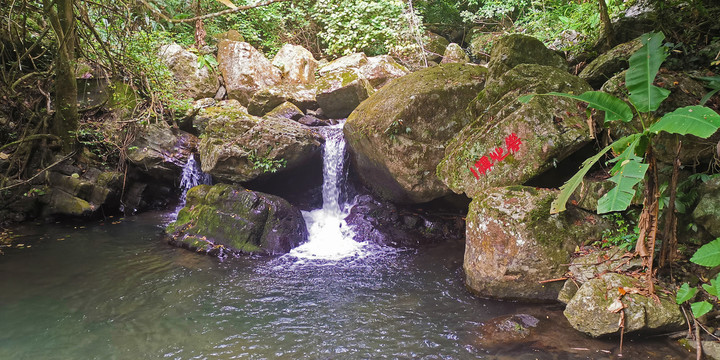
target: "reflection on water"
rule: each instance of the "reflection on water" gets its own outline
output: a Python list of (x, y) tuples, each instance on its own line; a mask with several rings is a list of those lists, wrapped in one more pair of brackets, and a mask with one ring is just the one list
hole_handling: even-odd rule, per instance
[[(156, 358), (179, 359), (364, 359), (388, 358), (413, 359), (534, 358), (550, 359), (599, 358), (566, 350), (544, 352), (530, 345), (513, 350), (507, 355), (478, 348), (476, 330), (483, 321), (496, 316), (513, 312), (521, 305), (475, 299), (466, 292), (462, 280), (462, 246), (455, 244), (415, 251), (376, 252), (366, 257), (350, 257), (339, 261), (307, 260), (300, 262), (290, 256), (272, 258), (248, 257), (223, 261), (167, 246), (159, 236), (159, 225), (163, 220), (159, 214), (144, 214), (113, 225), (110, 221), (80, 228), (71, 225), (27, 226), (16, 231), (27, 235), (23, 242), (34, 244), (30, 249), (9, 249), (0, 259), (0, 359), (135, 359)], [(637, 356), (628, 358), (653, 358), (651, 353), (640, 345), (626, 344)], [(615, 352), (615, 340), (599, 344)]]

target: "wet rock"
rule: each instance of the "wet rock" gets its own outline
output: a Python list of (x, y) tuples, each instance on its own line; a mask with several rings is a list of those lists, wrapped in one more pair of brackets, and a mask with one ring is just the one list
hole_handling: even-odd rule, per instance
[(202, 98), (214, 96), (220, 85), (217, 75), (206, 67), (200, 66), (197, 55), (184, 49), (179, 44), (170, 44), (161, 47), (159, 53), (160, 59), (172, 72), (181, 93), (190, 98)]
[(128, 158), (133, 165), (153, 178), (173, 182), (179, 177), (188, 157), (197, 147), (198, 139), (194, 135), (175, 128), (171, 128), (162, 123), (156, 123), (139, 132), (128, 150)]
[(218, 184), (213, 186), (205, 185), (196, 186), (188, 191), (186, 198), (186, 205), (178, 214), (177, 220), (167, 226), (166, 231), (172, 238), (171, 243), (196, 251), (217, 254), (220, 246), (235, 252), (268, 254), (272, 255), (286, 253), (307, 240), (307, 229), (300, 211), (281, 198), (271, 195), (247, 190), (241, 187), (224, 184)]
[(621, 44), (615, 47), (609, 51), (601, 55), (587, 65), (578, 76), (587, 81), (593, 88), (597, 89), (601, 87), (605, 82), (616, 74), (625, 70), (629, 67), (629, 57), (643, 46), (640, 37), (631, 41)]
[(454, 43), (450, 43), (445, 50), (441, 63), (466, 63), (470, 62), (470, 59), (466, 52), (458, 44)]
[[(472, 198), (483, 195), (487, 188), (522, 184), (554, 167), (555, 162), (561, 161), (583, 147), (591, 141), (584, 109), (580, 108), (575, 101), (563, 98), (539, 96), (524, 104), (516, 100), (525, 93), (544, 93), (552, 91), (572, 93), (581, 93), (591, 89), (585, 81), (562, 70), (552, 67), (533, 64), (524, 64), (516, 67), (494, 81), (488, 80), (484, 89), (468, 107), (471, 118), (476, 119), (465, 127), (446, 145), (444, 158), (437, 167), (437, 176), (454, 192), (463, 193)], [(473, 165), (482, 160), (488, 160), (483, 164)]]
[(420, 209), (399, 207), (388, 202), (380, 201), (369, 195), (359, 195), (355, 200), (354, 204), (345, 220), (350, 225), (354, 232), (356, 241), (368, 241), (378, 244), (396, 247), (413, 247), (437, 243), (450, 240), (459, 240), (463, 238), (464, 226), (461, 216), (443, 218)]
[(492, 48), (488, 65), (489, 75), (491, 79), (497, 78), (506, 72), (521, 64), (535, 64), (548, 66), (567, 71), (567, 64), (563, 58), (552, 50), (547, 49), (543, 43), (535, 38), (526, 35), (518, 34), (512, 34), (499, 39)]
[(246, 182), (261, 177), (265, 177), (285, 169), (291, 169), (301, 166), (320, 150), (323, 140), (322, 136), (309, 128), (289, 119), (269, 117), (259, 118), (248, 114), (241, 108), (210, 107), (203, 110), (200, 115), (209, 119), (199, 145), (199, 152), (203, 171), (218, 179), (231, 182)]
[(540, 320), (532, 315), (526, 314), (515, 314), (494, 318), (485, 322), (482, 325), (478, 330), (480, 334), (479, 342), (483, 348), (493, 348), (526, 341), (535, 332)]
[(715, 177), (700, 186), (698, 196), (700, 200), (692, 213), (693, 220), (695, 223), (700, 225), (714, 237), (720, 237), (720, 177)]
[(562, 284), (558, 282), (540, 283), (542, 281), (561, 277), (565, 274), (571, 255), (576, 247), (589, 239), (600, 238), (602, 230), (602, 220), (596, 215), (573, 207), (559, 214), (549, 215), (550, 205), (557, 195), (556, 190), (514, 186), (487, 190), (486, 195), (472, 200), (467, 217), (464, 269), (468, 288), (479, 296), (503, 299), (546, 300), (556, 300)]
[(45, 186), (40, 192), (39, 200), (43, 205), (41, 216), (52, 216), (56, 215), (78, 217), (89, 217), (104, 207), (114, 212), (117, 207), (123, 181), (123, 174), (116, 172), (101, 171), (95, 168), (91, 168), (86, 171), (75, 172), (69, 175), (54, 171), (46, 173)]
[[(625, 319), (625, 333), (638, 331), (655, 333), (682, 329), (685, 322), (684, 317), (673, 297), (667, 296), (661, 289), (656, 289), (660, 301), (659, 305), (650, 297), (637, 293), (637, 289), (643, 288), (639, 280), (625, 275), (614, 273), (606, 273), (597, 278), (589, 280), (583, 284), (567, 305), (564, 313), (573, 328), (594, 337), (619, 333), (620, 327), (620, 313), (613, 310), (624, 307)], [(621, 297), (619, 288), (623, 288), (626, 294)]]
[(281, 104), (285, 102), (290, 102), (304, 112), (310, 109), (317, 109), (319, 106), (316, 100), (316, 89), (302, 86), (286, 85), (278, 85), (261, 90), (254, 94), (250, 101), (247, 111), (252, 115), (258, 116), (262, 116)]
[(373, 93), (373, 89), (368, 81), (357, 70), (347, 70), (329, 73), (320, 78), (317, 83), (317, 101), (326, 116), (333, 118), (346, 118), (360, 103), (366, 99)]
[(402, 203), (422, 203), (447, 195), (451, 191), (436, 177), (435, 168), (444, 155), (444, 144), (469, 122), (464, 110), (468, 103), (483, 87), (487, 69), (478, 66), (458, 64), (444, 64), (435, 67), (424, 69), (393, 81), (364, 102), (352, 113), (344, 127), (344, 131), (352, 156), (352, 160), (363, 183), (385, 199)]
[(280, 70), (274, 67), (271, 63), (263, 54), (247, 43), (227, 40), (221, 40), (218, 45), (218, 58), (219, 68), (223, 76), (225, 87), (230, 98), (238, 100), (242, 104), (247, 106), (253, 94), (259, 90), (278, 84), (281, 79), (281, 74)]
[(310, 51), (299, 45), (285, 44), (278, 52), (272, 60), (272, 64), (282, 72), (282, 78), (284, 82), (294, 84), (312, 84), (315, 80), (315, 72), (317, 68), (317, 62)]
[(267, 117), (276, 117), (297, 120), (303, 117), (304, 115), (302, 111), (290, 102), (285, 102), (266, 114)]

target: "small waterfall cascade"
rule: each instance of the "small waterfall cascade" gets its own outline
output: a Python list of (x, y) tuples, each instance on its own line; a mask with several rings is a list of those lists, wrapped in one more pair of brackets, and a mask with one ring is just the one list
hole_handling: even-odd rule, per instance
[(188, 190), (195, 186), (203, 184), (212, 184), (212, 176), (201, 171), (200, 164), (195, 159), (193, 154), (191, 154), (182, 172), (180, 184), (181, 194), (179, 208), (185, 205), (185, 197)]
[(338, 260), (360, 254), (366, 244), (353, 241), (353, 233), (344, 220), (347, 215), (348, 211), (340, 202), (341, 188), (343, 175), (345, 152), (345, 142), (342, 129), (343, 123), (333, 126), (320, 128), (326, 140), (323, 151), (323, 184), (322, 189), (323, 207), (309, 212), (303, 211), (303, 216), (307, 224), (309, 235), (308, 242), (292, 250), (288, 255), (301, 259)]

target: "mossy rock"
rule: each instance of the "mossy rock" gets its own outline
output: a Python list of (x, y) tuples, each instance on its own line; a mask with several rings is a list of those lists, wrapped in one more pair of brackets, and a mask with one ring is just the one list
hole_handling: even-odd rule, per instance
[(702, 184), (699, 190), (699, 195), (700, 201), (693, 211), (692, 215), (694, 222), (700, 225), (714, 237), (720, 237), (720, 177), (714, 177), (714, 178)]
[(219, 246), (235, 251), (246, 253), (279, 254), (286, 253), (307, 240), (307, 230), (301, 212), (283, 199), (276, 196), (247, 190), (241, 187), (224, 184), (218, 184), (213, 186), (207, 185), (196, 186), (187, 192), (185, 205), (178, 214), (177, 220), (167, 225), (166, 232), (177, 242), (197, 251), (206, 252)]
[(370, 96), (374, 91), (368, 80), (361, 75), (358, 70), (352, 69), (330, 72), (317, 80), (317, 101), (327, 117), (334, 118), (346, 118), (359, 104)]
[(549, 66), (567, 71), (567, 63), (561, 56), (546, 47), (540, 40), (526, 35), (518, 34), (512, 34), (499, 39), (492, 48), (488, 65), (490, 79), (494, 79), (500, 76), (506, 72), (521, 64), (535, 64)]
[[(524, 104), (517, 101), (519, 96), (530, 93), (544, 93), (552, 91), (572, 93), (581, 93), (591, 89), (584, 80), (556, 68), (533, 64), (523, 64), (514, 68), (493, 82), (488, 81), (484, 89), (468, 107), (468, 117), (476, 119), (461, 130), (446, 146), (444, 158), (437, 167), (437, 173), (440, 180), (456, 193), (464, 193), (471, 198), (482, 195), (486, 189), (499, 186), (520, 185), (554, 167), (555, 163), (561, 161), (591, 141), (585, 112), (576, 101), (564, 98), (539, 96)], [(470, 171), (472, 166), (484, 156), (492, 163), (491, 169), (484, 174)], [(507, 143), (514, 133), (521, 141), (514, 153)], [(498, 151), (503, 153), (494, 161), (489, 154)]]
[(470, 58), (462, 47), (455, 43), (450, 43), (445, 50), (441, 63), (466, 63), (470, 62)]
[(426, 39), (424, 45), (424, 49), (426, 53), (427, 60), (432, 62), (439, 63), (442, 59), (444, 54), (447, 47), (450, 43), (447, 39), (440, 35), (430, 32), (426, 32)]
[(559, 214), (550, 214), (550, 204), (558, 194), (557, 190), (514, 186), (488, 189), (483, 197), (472, 199), (466, 221), (466, 247), (464, 259), (465, 278), (467, 287), (479, 296), (502, 299), (518, 299), (535, 301), (556, 299), (562, 286), (561, 282), (540, 283), (540, 281), (562, 277), (566, 272), (570, 257), (576, 247), (589, 239), (600, 238), (602, 231), (602, 220), (596, 215), (573, 207)]
[(435, 176), (435, 168), (444, 154), (444, 144), (469, 122), (464, 110), (468, 103), (483, 87), (487, 71), (481, 66), (458, 64), (445, 64), (421, 70), (393, 81), (366, 100), (351, 114), (343, 129), (352, 155), (352, 160), (363, 183), (385, 199), (399, 203), (423, 203), (448, 194), (450, 190)]
[(247, 112), (252, 115), (257, 116), (262, 116), (269, 112), (284, 102), (290, 102), (299, 108), (304, 112), (310, 109), (317, 109), (319, 106), (316, 99), (316, 91), (314, 87), (306, 87), (302, 85), (290, 85), (284, 84), (263, 89), (255, 93), (248, 104)]
[(171, 128), (164, 123), (155, 123), (138, 132), (128, 151), (128, 160), (141, 171), (156, 179), (175, 181), (179, 176), (190, 154), (194, 152), (197, 147), (198, 139), (194, 135), (175, 128)]
[(615, 47), (609, 51), (599, 56), (587, 65), (581, 72), (579, 76), (587, 81), (593, 88), (598, 89), (608, 80), (616, 74), (625, 70), (629, 67), (629, 57), (643, 46), (640, 37), (631, 41), (621, 44)]
[[(638, 279), (617, 273), (606, 273), (597, 278), (585, 282), (568, 303), (564, 313), (573, 328), (594, 337), (612, 334), (620, 334), (620, 312), (612, 312), (612, 307), (620, 304), (613, 304), (619, 300), (624, 308), (624, 333), (632, 332), (657, 333), (681, 330), (685, 323), (685, 319), (673, 296), (669, 296), (659, 288), (655, 289), (659, 299), (659, 304), (652, 298), (638, 293), (633, 290), (642, 289), (643, 285)], [(626, 295), (620, 296), (619, 288), (625, 289)]]
[(297, 107), (289, 102), (285, 102), (278, 106), (270, 112), (265, 115), (268, 117), (272, 117), (289, 119), (296, 120), (300, 119), (305, 114)]

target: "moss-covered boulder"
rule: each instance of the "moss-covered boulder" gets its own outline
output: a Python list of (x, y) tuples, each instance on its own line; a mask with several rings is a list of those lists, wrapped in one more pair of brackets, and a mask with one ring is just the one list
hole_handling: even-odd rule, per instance
[(304, 114), (298, 107), (293, 104), (289, 102), (284, 102), (271, 111), (266, 114), (267, 117), (274, 117), (290, 119), (294, 120), (298, 120), (304, 116)]
[[(624, 312), (624, 329), (625, 333), (640, 331), (658, 333), (683, 329), (685, 319), (673, 296), (669, 296), (660, 289), (655, 289), (660, 301), (656, 303), (654, 299), (637, 292), (643, 286), (638, 279), (617, 273), (606, 273), (597, 278), (588, 281), (583, 284), (567, 305), (564, 313), (573, 328), (594, 337), (612, 334), (619, 334), (621, 316), (620, 311)], [(618, 290), (623, 289), (624, 295)]]
[(163, 123), (157, 123), (148, 126), (144, 129), (138, 132), (128, 151), (128, 158), (130, 162), (143, 172), (156, 179), (171, 181), (175, 181), (181, 173), (190, 154), (194, 152), (197, 146), (198, 140), (194, 135), (175, 128), (171, 128)]
[(290, 102), (305, 112), (309, 109), (317, 109), (319, 106), (316, 100), (316, 91), (314, 87), (308, 87), (300, 85), (289, 85), (283, 84), (263, 89), (255, 93), (248, 104), (247, 110), (249, 114), (257, 116), (262, 116), (275, 108), (285, 102)]
[(714, 178), (702, 184), (699, 190), (699, 196), (700, 200), (698, 204), (695, 208), (692, 214), (695, 223), (700, 225), (714, 237), (720, 237), (720, 177), (714, 177)]
[(603, 229), (598, 225), (601, 221), (594, 214), (575, 208), (570, 208), (564, 213), (549, 215), (550, 205), (557, 195), (557, 190), (517, 186), (489, 189), (484, 196), (473, 199), (466, 220), (466, 247), (464, 261), (466, 284), (477, 296), (504, 299), (555, 300), (562, 286), (559, 282), (540, 283), (541, 281), (563, 277), (575, 247), (590, 239), (599, 238)]
[(425, 36), (424, 47), (425, 53), (427, 60), (437, 63), (441, 61), (447, 47), (450, 43), (447, 39), (440, 35), (432, 32), (426, 32)]
[(217, 75), (215, 74), (206, 67), (202, 66), (198, 63), (198, 56), (190, 51), (183, 49), (179, 44), (171, 44), (160, 47), (159, 54), (161, 60), (172, 72), (181, 93), (188, 97), (197, 99), (200, 98), (211, 97), (215, 95), (220, 85)]
[(346, 118), (359, 104), (370, 96), (374, 91), (368, 80), (361, 75), (357, 70), (351, 69), (328, 73), (317, 81), (317, 93), (316, 97), (319, 105), (323, 110), (325, 115), (331, 118)]
[(307, 230), (301, 212), (282, 198), (272, 195), (247, 190), (241, 187), (224, 184), (218, 184), (213, 186), (207, 185), (196, 186), (187, 192), (185, 205), (178, 214), (177, 220), (167, 226), (166, 230), (172, 239), (171, 243), (201, 252), (211, 252), (221, 246), (230, 250), (245, 253), (281, 254), (286, 253), (307, 240)]
[(110, 211), (116, 211), (120, 198), (120, 194), (123, 182), (123, 174), (116, 172), (104, 171), (94, 168), (90, 168), (85, 171), (78, 167), (70, 167), (78, 171), (73, 173), (61, 172), (63, 168), (58, 170), (45, 173), (45, 182), (46, 186), (39, 191), (39, 200), (42, 206), (41, 216), (52, 216), (56, 215), (78, 217), (87, 217), (99, 212), (104, 207)]
[(444, 158), (437, 167), (437, 173), (442, 182), (456, 193), (463, 193), (472, 198), (482, 195), (487, 188), (522, 184), (547, 170), (592, 140), (585, 112), (575, 101), (563, 98), (539, 96), (524, 104), (517, 101), (520, 96), (529, 93), (544, 93), (552, 91), (575, 93), (581, 93), (591, 89), (585, 81), (562, 70), (553, 67), (531, 64), (523, 64), (514, 68), (493, 82), (488, 81), (484, 89), (468, 107), (469, 116), (477, 118), (458, 133), (446, 146)]
[(203, 171), (210, 174), (216, 179), (233, 182), (246, 182), (280, 171), (296, 168), (303, 165), (319, 151), (323, 142), (322, 136), (310, 128), (289, 119), (272, 117), (259, 118), (248, 114), (241, 108), (209, 107), (202, 110), (199, 116), (209, 118), (198, 147)]
[(272, 65), (272, 64), (262, 53), (246, 42), (240, 42), (228, 40), (221, 40), (218, 44), (218, 57), (219, 69), (222, 73), (228, 97), (240, 101), (240, 103), (246, 106), (253, 94), (259, 90), (278, 84), (281, 80), (281, 71)]
[(315, 77), (315, 72), (317, 68), (317, 62), (310, 51), (299, 45), (284, 44), (272, 60), (272, 64), (282, 72), (282, 80), (287, 83), (294, 84), (310, 84), (314, 83)]
[(478, 66), (458, 64), (444, 64), (416, 72), (396, 80), (381, 89), (358, 107), (350, 116), (344, 128), (353, 162), (362, 181), (383, 198), (400, 203), (417, 203), (426, 202), (447, 194), (450, 190), (435, 176), (435, 168), (444, 155), (444, 144), (469, 122), (464, 110), (468, 103), (483, 87), (487, 69)]
[(470, 62), (470, 58), (462, 47), (455, 43), (450, 43), (445, 50), (441, 63), (466, 63)]
[(488, 67), (491, 79), (496, 78), (515, 67), (521, 64), (536, 64), (554, 67), (563, 70), (567, 70), (567, 63), (562, 57), (553, 51), (546, 48), (544, 44), (536, 38), (520, 34), (512, 34), (499, 39), (492, 48)]
[(642, 269), (642, 260), (638, 257), (628, 259), (627, 252), (617, 247), (612, 247), (607, 249), (595, 249), (572, 259), (567, 274), (570, 278), (565, 283), (562, 289), (558, 295), (558, 300), (566, 304), (572, 299), (581, 285), (590, 280), (609, 272), (626, 272)]
[(368, 57), (363, 53), (354, 53), (339, 58), (321, 66), (318, 71), (318, 75), (321, 77), (333, 72), (343, 71), (351, 69), (358, 69), (365, 65), (369, 62)]
[(634, 53), (642, 46), (641, 38), (637, 38), (629, 42), (618, 45), (609, 51), (601, 55), (588, 64), (581, 72), (579, 76), (587, 81), (593, 88), (598, 89), (608, 80), (616, 74), (625, 70), (629, 67), (629, 58)]
[(378, 89), (382, 87), (392, 80), (409, 74), (409, 70), (405, 67), (397, 63), (393, 58), (388, 55), (378, 55), (380, 56), (369, 57), (367, 63), (357, 69), (369, 82), (374, 89)]

